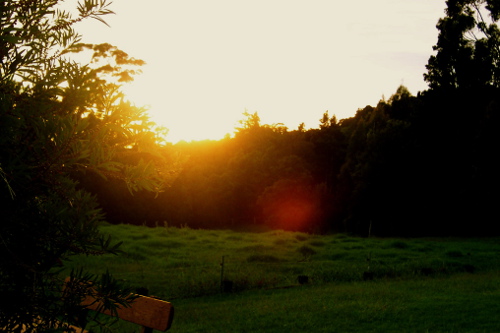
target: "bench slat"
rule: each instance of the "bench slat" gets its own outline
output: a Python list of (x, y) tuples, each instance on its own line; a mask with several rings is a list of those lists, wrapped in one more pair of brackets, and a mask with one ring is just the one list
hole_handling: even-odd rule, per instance
[[(130, 303), (130, 307), (122, 307), (117, 309), (118, 318), (160, 331), (165, 331), (169, 329), (173, 320), (174, 310), (171, 303), (161, 300), (144, 296), (139, 296)], [(89, 309), (96, 311), (100, 305), (92, 296), (87, 296), (81, 304), (85, 306)], [(103, 310), (102, 313), (112, 316), (112, 313), (108, 310)]]

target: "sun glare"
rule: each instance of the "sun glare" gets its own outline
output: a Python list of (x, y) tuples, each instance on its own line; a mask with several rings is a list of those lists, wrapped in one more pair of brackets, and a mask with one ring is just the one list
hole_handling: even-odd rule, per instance
[[(244, 111), (258, 112), (264, 124), (283, 123), (292, 130), (304, 122), (307, 128), (317, 128), (319, 118), (327, 109), (340, 119), (353, 116), (358, 108), (375, 104), (384, 96), (390, 96), (403, 81), (413, 94), (427, 87), (421, 77), (436, 37), (435, 24), (442, 13), (444, 1), (424, 2), (398, 2), (383, 0), (382, 4), (364, 0), (361, 6), (346, 1), (339, 5), (329, 1), (287, 3), (285, 16), (282, 2), (243, 3), (211, 2), (196, 1), (196, 6), (185, 2), (173, 2), (154, 0), (152, 6), (138, 7), (132, 2), (114, 2), (113, 9), (117, 14), (105, 18), (112, 28), (83, 23), (77, 27), (90, 43), (112, 43), (135, 58), (146, 61), (143, 71), (127, 89), (127, 97), (138, 107), (149, 105), (151, 118), (160, 125), (170, 129), (166, 141), (218, 140), (233, 132)], [(336, 15), (344, 12), (358, 12), (355, 16)], [(162, 31), (160, 40), (157, 34), (145, 31)], [(348, 26), (348, 33), (336, 34)], [(138, 24), (129, 24), (134, 19), (140, 20)], [(375, 12), (380, 8), (391, 8), (387, 10)], [(264, 119), (268, 114), (273, 119)]]
[(134, 82), (125, 85), (123, 89), (127, 98), (136, 105), (140, 107), (145, 106), (148, 110), (148, 114), (155, 123), (168, 129), (166, 140), (173, 143), (184, 141), (219, 140), (228, 135), (232, 135), (239, 121), (243, 118), (242, 114), (244, 110), (238, 115), (237, 113), (224, 115), (208, 111), (202, 112), (199, 110), (188, 111), (171, 102), (173, 98), (169, 98), (168, 93), (160, 91), (157, 87), (161, 86), (161, 83), (156, 81), (146, 73), (136, 78)]

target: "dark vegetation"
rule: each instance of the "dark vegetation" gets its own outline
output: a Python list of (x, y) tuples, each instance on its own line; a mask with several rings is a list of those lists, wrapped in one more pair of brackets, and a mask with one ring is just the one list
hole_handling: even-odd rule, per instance
[(403, 86), (387, 101), (382, 101), (375, 107), (368, 106), (358, 111), (354, 117), (337, 121), (326, 113), (320, 129), (286, 131), (276, 126), (259, 125), (254, 114), (245, 121), (246, 127), (238, 130), (234, 138), (208, 142), (180, 143), (170, 148), (188, 159), (176, 180), (155, 198), (149, 193), (130, 195), (120, 183), (104, 183), (96, 177), (85, 184), (97, 194), (110, 222), (155, 225), (165, 221), (170, 225), (187, 225), (197, 228), (222, 228), (245, 229), (257, 226), (314, 232), (349, 232), (365, 236), (369, 233), (380, 236), (490, 235), (499, 229), (490, 217), (495, 214), (498, 187), (497, 130), (500, 107), (498, 89), (459, 89), (444, 93), (428, 91), (413, 98)]
[[(439, 38), (424, 75), (430, 88), (413, 96), (402, 86), (387, 100), (358, 110), (355, 117), (339, 120), (325, 112), (318, 129), (290, 130), (282, 126), (261, 124), (257, 113), (246, 114), (234, 136), (220, 141), (165, 144), (144, 110), (126, 101), (120, 90), (121, 82), (130, 81), (143, 63), (114, 46), (85, 44), (73, 26), (86, 18), (104, 22), (102, 17), (112, 13), (106, 0), (82, 0), (74, 14), (56, 9), (60, 0), (0, 1), (0, 208), (3, 214), (0, 223), (0, 330), (11, 331), (48, 332), (58, 323), (74, 321), (79, 299), (97, 289), (97, 296), (112, 308), (128, 302), (129, 292), (108, 274), (92, 275), (78, 269), (70, 273), (77, 281), (95, 280), (95, 287), (69, 291), (62, 299), (60, 266), (76, 255), (93, 256), (119, 252), (118, 246), (102, 235), (98, 227), (102, 222), (179, 226), (210, 229), (281, 229), (312, 232), (344, 232), (364, 236), (499, 235), (495, 217), (499, 184), (498, 134), (500, 103), (500, 32), (496, 23), (500, 17), (499, 0), (447, 0), (446, 16), (438, 22)], [(255, 246), (246, 263), (277, 264), (284, 259), (274, 253), (265, 253)], [(322, 248), (320, 239), (297, 248), (302, 261), (309, 262)], [(71, 53), (89, 53), (89, 65), (72, 62)], [(457, 261), (467, 258), (462, 249), (451, 249), (447, 256)], [(146, 249), (134, 255), (137, 261), (149, 257)], [(397, 240), (392, 246), (401, 250), (410, 244)], [(433, 275), (436, 268), (430, 267), (421, 273)], [(183, 244), (172, 241), (170, 251)], [(137, 234), (136, 245), (140, 247), (141, 235)], [(353, 249), (362, 246), (351, 240)]]
[(498, 135), (500, 108), (500, 38), (496, 22), (499, 12), (498, 1), (448, 1), (447, 15), (437, 25), (439, 32), (435, 55), (430, 57), (425, 76), (430, 88), (413, 96), (403, 85), (387, 100), (359, 109), (353, 117), (339, 120), (325, 112), (317, 129), (305, 130), (302, 125), (296, 130), (290, 130), (280, 125), (261, 124), (257, 113), (246, 113), (233, 138), (216, 141), (180, 143), (170, 147), (171, 151), (185, 160), (178, 178), (155, 199), (151, 193), (128, 194), (123, 184), (118, 182), (103, 183), (100, 178), (87, 178), (82, 183), (98, 196), (110, 222), (154, 225), (165, 221), (170, 225), (187, 225), (198, 228), (223, 228), (246, 229), (257, 226), (315, 232), (348, 232), (360, 235), (396, 236), (463, 235), (495, 235), (499, 229), (495, 220), (499, 183)]
[[(85, 281), (94, 280), (97, 288), (77, 288), (62, 295), (63, 278), (57, 273), (64, 260), (76, 254), (97, 255), (117, 252), (117, 246), (98, 231), (97, 225), (105, 220), (95, 196), (78, 186), (77, 179), (87, 174), (99, 174), (102, 179), (120, 179), (131, 192), (143, 189), (156, 192), (169, 178), (169, 166), (168, 159), (158, 144), (158, 137), (144, 110), (124, 100), (120, 88), (121, 82), (128, 81), (144, 62), (130, 57), (124, 52), (109, 44), (96, 45), (84, 44), (72, 26), (81, 20), (94, 19), (102, 21), (103, 16), (111, 13), (107, 1), (86, 0), (79, 4), (76, 15), (58, 9), (58, 0), (21, 0), (17, 1), (0, 1), (0, 184), (0, 278), (0, 331), (5, 332), (25, 332), (49, 332), (60, 322), (69, 323), (74, 322), (80, 298), (90, 294), (106, 301), (110, 309), (129, 301), (129, 290), (121, 287), (105, 270), (97, 277), (78, 270), (71, 274), (74, 279), (83, 281), (73, 286), (87, 286)], [(80, 65), (67, 56), (76, 52), (88, 52), (89, 65)]]

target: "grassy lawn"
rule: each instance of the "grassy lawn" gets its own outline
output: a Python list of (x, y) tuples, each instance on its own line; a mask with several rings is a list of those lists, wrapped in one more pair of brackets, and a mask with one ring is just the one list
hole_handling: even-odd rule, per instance
[(411, 280), (388, 281), (388, 280), (305, 286), (287, 289), (246, 292), (236, 294), (215, 296), (198, 299), (186, 299), (175, 302), (177, 315), (171, 332), (498, 332), (500, 328), (500, 278), (499, 274), (459, 274), (453, 277)]
[[(69, 263), (70, 267), (83, 267), (97, 273), (108, 269), (118, 278), (135, 287), (147, 287), (150, 293), (173, 303), (176, 311), (172, 332), (441, 332), (500, 332), (500, 239), (365, 239), (341, 235), (329, 235), (323, 236), (292, 232), (272, 231), (258, 233), (161, 227), (154, 228), (126, 225), (104, 225), (101, 230), (124, 242), (121, 256), (80, 257)], [(232, 293), (220, 293), (220, 278), (233, 282)], [(118, 324), (113, 330), (117, 332), (136, 332), (132, 326)], [(299, 274), (309, 277), (309, 284), (300, 286), (297, 281)]]

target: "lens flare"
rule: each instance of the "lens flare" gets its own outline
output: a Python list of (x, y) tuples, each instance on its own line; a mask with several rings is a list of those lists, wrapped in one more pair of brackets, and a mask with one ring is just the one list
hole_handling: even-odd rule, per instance
[(259, 200), (259, 204), (262, 210), (263, 218), (267, 225), (273, 228), (294, 231), (306, 231), (317, 221), (320, 208), (321, 196), (315, 187), (307, 183), (296, 181), (281, 181), (276, 183), (271, 187), (266, 190)]
[(294, 198), (277, 205), (274, 209), (274, 219), (275, 227), (288, 230), (302, 230), (311, 224), (314, 216), (315, 208), (315, 203), (310, 200), (303, 198)]

